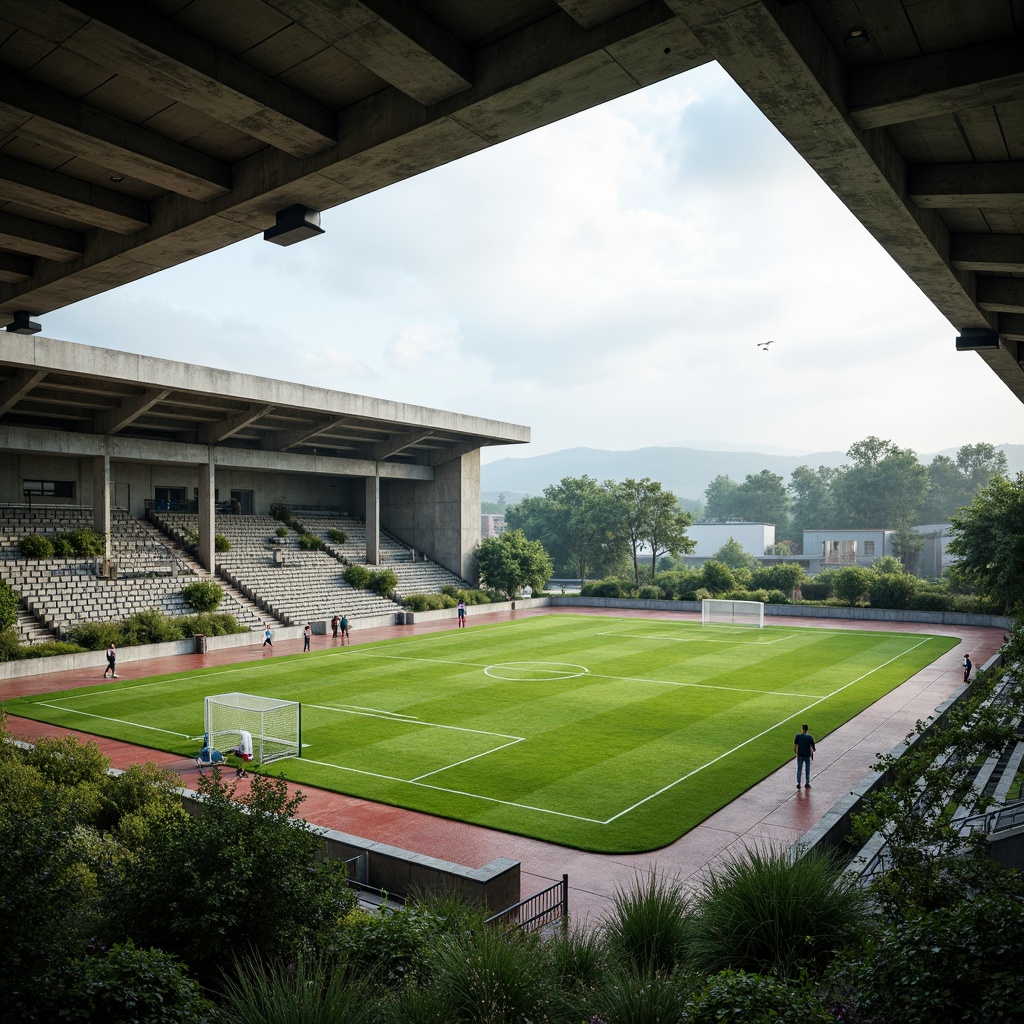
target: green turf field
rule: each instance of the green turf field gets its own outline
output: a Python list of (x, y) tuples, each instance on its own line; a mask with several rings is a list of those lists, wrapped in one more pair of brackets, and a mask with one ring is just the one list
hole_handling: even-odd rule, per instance
[(793, 757), (793, 734), (807, 721), (826, 759), (829, 733), (958, 643), (955, 638), (919, 634), (788, 627), (704, 627), (692, 621), (553, 615), (512, 622), (284, 656), (176, 675), (126, 681), (6, 702), (9, 713), (195, 757), (203, 727), (203, 696), (234, 691), (301, 701), (303, 757), (276, 762), (267, 769), (295, 781), (593, 851), (639, 852), (667, 845)]

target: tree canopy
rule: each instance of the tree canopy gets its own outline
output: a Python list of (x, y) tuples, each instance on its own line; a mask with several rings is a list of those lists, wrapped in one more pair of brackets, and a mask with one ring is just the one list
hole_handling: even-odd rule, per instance
[(524, 586), (529, 585), (535, 590), (541, 590), (553, 573), (553, 564), (540, 541), (527, 539), (522, 530), (512, 529), (483, 541), (477, 550), (477, 559), (480, 576), (484, 585), (503, 594), (510, 600), (514, 600), (516, 595)]

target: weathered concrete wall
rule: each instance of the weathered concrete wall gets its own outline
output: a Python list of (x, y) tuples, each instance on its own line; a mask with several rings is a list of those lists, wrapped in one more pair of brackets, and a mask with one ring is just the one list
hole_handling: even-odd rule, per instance
[(381, 480), (381, 518), (383, 528), (450, 570), (471, 581), (476, 580), (475, 551), (480, 541), (480, 461), (478, 450), (435, 466), (433, 481)]

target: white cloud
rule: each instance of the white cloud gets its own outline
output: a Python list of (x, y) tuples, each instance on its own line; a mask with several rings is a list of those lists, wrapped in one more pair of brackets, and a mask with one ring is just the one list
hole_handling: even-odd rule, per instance
[[(814, 450), (843, 448), (872, 432), (923, 452), (980, 440), (1013, 441), (1019, 436), (1022, 407), (977, 357), (954, 352), (954, 330), (722, 71), (710, 65), (325, 212), (325, 235), (285, 250), (253, 239), (45, 317), (44, 329), (57, 336), (530, 424), (535, 442), (528, 448), (486, 450), (485, 459), (584, 446), (616, 448), (717, 442)], [(755, 343), (776, 340), (766, 356)], [(970, 414), (978, 399), (985, 416)]]

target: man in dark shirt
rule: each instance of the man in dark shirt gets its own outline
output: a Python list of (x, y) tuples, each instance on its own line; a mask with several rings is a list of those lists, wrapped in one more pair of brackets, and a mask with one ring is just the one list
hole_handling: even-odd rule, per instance
[(804, 724), (801, 732), (794, 737), (794, 749), (797, 756), (797, 789), (801, 788), (801, 768), (804, 772), (805, 788), (811, 788), (810, 781), (810, 769), (816, 748), (814, 739), (808, 732), (808, 725)]

